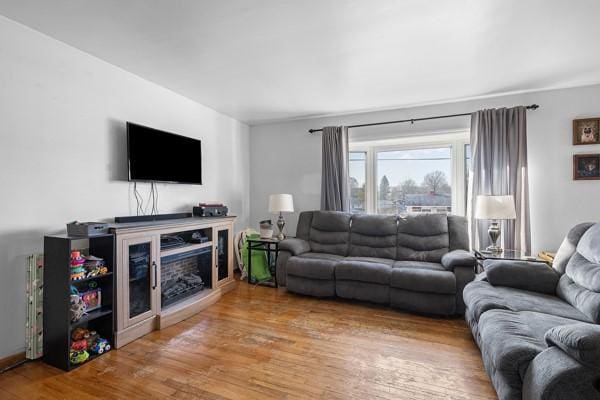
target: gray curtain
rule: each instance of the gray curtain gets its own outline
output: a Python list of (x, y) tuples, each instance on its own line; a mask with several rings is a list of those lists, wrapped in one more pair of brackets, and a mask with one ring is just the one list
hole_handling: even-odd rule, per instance
[(349, 186), (348, 182), (349, 158), (348, 135), (347, 127), (337, 126), (335, 127), (324, 127), (322, 133), (322, 169), (321, 192), (321, 209), (335, 211), (349, 211)]
[(471, 170), (472, 176), (469, 193), (469, 208), (468, 213), (470, 217), (471, 245), (473, 249), (485, 248), (490, 242), (487, 232), (489, 221), (474, 219), (474, 205), (478, 195), (513, 195), (515, 200), (516, 219), (502, 221), (502, 231), (501, 246), (506, 249), (517, 249), (527, 252), (531, 252), (528, 182), (527, 149), (526, 116), (526, 107), (521, 107), (480, 110), (471, 115), (471, 131), (470, 135), (472, 158)]

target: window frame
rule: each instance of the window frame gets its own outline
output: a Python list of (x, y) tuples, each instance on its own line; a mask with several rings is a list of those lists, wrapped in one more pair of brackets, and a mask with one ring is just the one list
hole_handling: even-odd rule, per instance
[(378, 140), (362, 142), (351, 142), (349, 146), (349, 152), (366, 152), (365, 207), (368, 214), (377, 214), (377, 153), (388, 151), (400, 151), (449, 147), (451, 151), (451, 180), (452, 214), (464, 216), (466, 212), (466, 197), (465, 176), (466, 172), (465, 153), (465, 145), (470, 143), (468, 130), (459, 130), (433, 134), (425, 134), (417, 136), (410, 136), (389, 140)]

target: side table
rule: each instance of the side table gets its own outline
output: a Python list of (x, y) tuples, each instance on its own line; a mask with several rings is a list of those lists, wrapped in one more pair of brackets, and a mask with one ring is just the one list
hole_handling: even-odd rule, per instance
[(248, 269), (247, 273), (248, 277), (248, 283), (253, 283), (251, 275), (252, 265), (252, 251), (262, 251), (266, 252), (267, 258), (267, 264), (270, 272), (273, 278), (271, 282), (257, 282), (257, 284), (273, 287), (277, 288), (276, 269), (276, 265), (278, 256), (280, 239), (274, 238), (255, 238), (251, 239), (247, 239), (248, 249)]
[(547, 263), (545, 260), (531, 256), (531, 254), (518, 250), (512, 250), (506, 249), (498, 253), (494, 253), (483, 250), (474, 250), (473, 252), (478, 261), (478, 272), (483, 272), (483, 262), (486, 260), (506, 260), (523, 261), (536, 262)]

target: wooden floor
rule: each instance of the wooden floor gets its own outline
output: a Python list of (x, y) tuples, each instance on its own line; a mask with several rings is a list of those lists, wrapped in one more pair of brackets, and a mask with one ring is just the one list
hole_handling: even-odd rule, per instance
[(201, 399), (496, 399), (495, 393), (483, 369), (480, 354), (463, 319), (438, 319), (412, 315), (381, 307), (338, 300), (322, 300), (290, 294), (283, 289), (250, 286), (239, 282), (237, 289), (229, 293), (219, 302), (196, 316), (164, 330), (155, 332), (68, 373), (34, 361), (0, 376), (0, 399), (146, 399), (150, 398)]

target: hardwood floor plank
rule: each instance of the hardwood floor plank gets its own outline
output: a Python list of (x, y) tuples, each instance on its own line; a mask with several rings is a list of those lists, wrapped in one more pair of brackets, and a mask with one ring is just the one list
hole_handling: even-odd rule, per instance
[(365, 303), (319, 299), (295, 295), (280, 289), (253, 286), (238, 281), (235, 289), (227, 294), (216, 304), (188, 319), (161, 331), (156, 331), (67, 374), (38, 362), (28, 364), (0, 376), (0, 397), (11, 400), (56, 398), (75, 399), (173, 399), (214, 400), (325, 399), (487, 400), (497, 398), (483, 367), (480, 354), (463, 319), (437, 318), (415, 315)]

